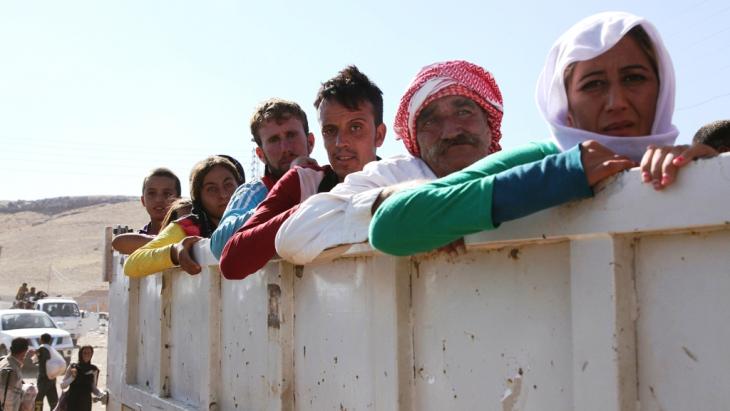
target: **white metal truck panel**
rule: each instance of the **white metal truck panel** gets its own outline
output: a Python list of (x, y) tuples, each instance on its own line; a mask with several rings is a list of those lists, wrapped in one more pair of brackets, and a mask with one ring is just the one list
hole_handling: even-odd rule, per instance
[(331, 410), (398, 409), (398, 345), (399, 331), (397, 322), (398, 304), (396, 297), (398, 277), (408, 273), (394, 273), (394, 259), (379, 257), (363, 257), (348, 259), (340, 259), (327, 264), (316, 264), (306, 267), (301, 277), (297, 277), (294, 284), (295, 304), (295, 379), (297, 410)]
[(730, 329), (730, 154), (712, 160), (696, 162), (683, 171), (677, 185), (659, 193), (641, 183), (636, 169), (603, 185), (594, 198), (548, 210), (466, 238), (467, 254), (456, 257), (436, 253), (405, 258), (382, 255), (362, 243), (326, 251), (318, 261), (303, 267), (275, 260), (243, 281), (224, 281), (204, 239), (193, 250), (204, 271), (195, 277), (175, 269), (141, 279), (124, 277), (119, 255), (106, 260), (111, 261), (109, 374), (110, 410), (132, 409), (169, 410), (412, 410), (593, 411), (726, 409), (730, 401), (730, 359), (727, 348)]
[[(267, 272), (263, 270), (252, 275), (245, 281), (236, 281), (222, 280), (221, 302), (224, 307), (232, 307), (222, 311), (221, 323), (227, 325), (221, 328), (221, 377), (222, 391), (227, 394), (220, 397), (221, 409), (238, 409), (267, 410), (270, 388), (267, 383), (268, 365), (267, 344), (268, 294), (267, 290), (268, 280)], [(274, 270), (278, 268), (279, 264), (270, 264)]]
[(190, 276), (183, 272), (175, 272), (170, 275), (172, 286), (170, 339), (164, 343), (170, 345), (170, 361), (169, 391), (171, 396), (184, 402), (197, 405), (201, 404), (201, 399), (199, 393), (202, 382), (207, 381), (206, 375), (214, 365), (204, 362), (209, 350), (207, 329), (209, 321), (208, 314), (210, 302), (207, 297), (207, 280), (212, 274), (207, 271), (204, 275)]
[(413, 313), (415, 352), (415, 410), (471, 409), (499, 409), (505, 392), (518, 380), (521, 387), (519, 410), (569, 409), (572, 402), (572, 361), (569, 243), (563, 243), (539, 246), (513, 247), (497, 250), (477, 251), (455, 258), (442, 254), (418, 260), (417, 271), (413, 279)]
[(161, 386), (157, 372), (160, 368), (160, 308), (161, 302), (160, 297), (162, 286), (162, 275), (150, 276), (135, 281), (139, 281), (139, 293), (137, 315), (136, 320), (137, 328), (134, 342), (136, 346), (134, 352), (136, 356), (129, 359), (136, 362), (136, 374), (133, 382), (141, 389), (154, 393), (160, 392)]
[(730, 402), (730, 319), (730, 230), (717, 232), (645, 237), (639, 241), (637, 264), (637, 290), (640, 310), (637, 324), (639, 388), (642, 411), (651, 410), (727, 409)]

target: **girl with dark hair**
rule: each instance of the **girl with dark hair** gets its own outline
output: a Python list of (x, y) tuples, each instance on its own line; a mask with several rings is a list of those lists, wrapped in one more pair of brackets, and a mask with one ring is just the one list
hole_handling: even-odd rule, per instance
[(81, 411), (90, 411), (92, 407), (92, 393), (98, 397), (102, 397), (103, 393), (96, 386), (100, 369), (91, 363), (93, 355), (93, 347), (89, 345), (83, 345), (78, 352), (78, 362), (70, 364), (61, 383), (61, 389), (70, 388), (64, 393), (58, 406), (66, 410)]
[(202, 238), (208, 238), (215, 229), (235, 189), (242, 183), (242, 179), (235, 165), (222, 156), (212, 156), (196, 164), (191, 172), (190, 179), (190, 195), (192, 203), (192, 210), (190, 214), (178, 219), (164, 228), (156, 238), (137, 250), (129, 256), (124, 265), (125, 274), (132, 277), (139, 277), (156, 273), (177, 266), (191, 274), (198, 274), (202, 268), (193, 260), (190, 250), (193, 245)]

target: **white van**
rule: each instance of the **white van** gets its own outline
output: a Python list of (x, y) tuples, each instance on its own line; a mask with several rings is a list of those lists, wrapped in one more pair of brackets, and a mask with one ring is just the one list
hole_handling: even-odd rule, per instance
[(58, 327), (67, 331), (70, 333), (74, 346), (77, 345), (78, 338), (82, 335), (83, 331), (82, 313), (79, 308), (77, 302), (69, 298), (46, 298), (35, 301), (34, 310), (44, 311), (52, 317)]

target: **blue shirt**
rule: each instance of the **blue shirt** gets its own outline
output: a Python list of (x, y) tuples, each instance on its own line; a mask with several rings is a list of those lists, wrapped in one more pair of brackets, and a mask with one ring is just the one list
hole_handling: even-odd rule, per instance
[(220, 259), (221, 254), (228, 240), (253, 214), (256, 208), (266, 197), (270, 189), (262, 178), (240, 185), (232, 196), (220, 221), (217, 228), (212, 234), (210, 240), (210, 248), (212, 253), (216, 258)]

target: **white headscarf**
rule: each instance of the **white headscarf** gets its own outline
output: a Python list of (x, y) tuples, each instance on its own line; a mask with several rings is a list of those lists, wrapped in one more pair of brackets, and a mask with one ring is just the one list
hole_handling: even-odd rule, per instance
[[(670, 57), (655, 27), (645, 19), (625, 12), (604, 12), (589, 17), (579, 22), (563, 34), (552, 47), (538, 81), (536, 95), (538, 107), (551, 128), (553, 139), (561, 150), (566, 150), (586, 140), (593, 139), (615, 152), (639, 161), (650, 144), (662, 146), (674, 144), (679, 131), (671, 122), (674, 109), (675, 85), (674, 71)], [(655, 117), (650, 135), (634, 137), (613, 137), (567, 126), (568, 102), (564, 79), (565, 68), (572, 63), (592, 59), (606, 52), (619, 42), (636, 25), (641, 25), (651, 39), (656, 52), (659, 82), (659, 89)]]

